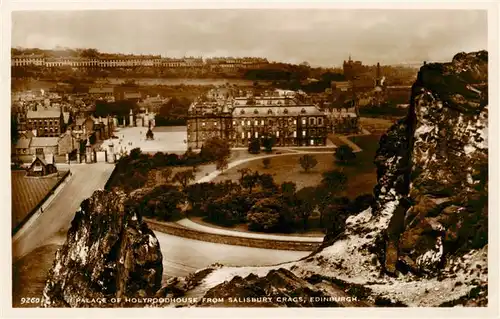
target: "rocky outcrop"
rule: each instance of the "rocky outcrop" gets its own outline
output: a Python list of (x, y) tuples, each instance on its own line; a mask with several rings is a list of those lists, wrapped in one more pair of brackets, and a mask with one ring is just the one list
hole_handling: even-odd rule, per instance
[[(142, 220), (140, 216), (127, 203), (127, 196), (123, 193), (115, 193), (98, 190), (91, 197), (82, 202), (80, 209), (76, 213), (68, 232), (65, 244), (57, 252), (53, 265), (50, 270), (44, 291), (42, 305), (46, 307), (97, 307), (100, 300), (104, 302), (100, 306), (119, 306), (122, 304), (109, 302), (113, 298), (118, 298), (125, 301), (125, 297), (144, 297), (154, 295), (161, 286), (162, 267), (162, 256), (158, 241), (153, 233)], [(93, 299), (93, 303), (88, 302)]]
[(411, 207), (405, 211), (404, 218), (395, 214), (393, 218), (395, 230), (389, 228), (386, 249), (386, 270), (394, 274), (397, 262), (404, 268), (420, 274), (435, 274), (445, 266), (446, 257), (460, 251), (466, 251), (483, 247), (487, 242), (487, 176), (488, 158), (487, 141), (488, 111), (487, 76), (488, 56), (485, 51), (469, 54), (461, 53), (456, 55), (450, 63), (425, 65), (420, 71), (416, 82), (413, 86), (411, 109), (407, 123), (411, 124), (408, 153), (411, 158), (411, 170), (402, 171), (400, 179), (407, 179), (409, 188), (400, 190), (397, 184), (392, 187), (397, 193), (407, 198)]

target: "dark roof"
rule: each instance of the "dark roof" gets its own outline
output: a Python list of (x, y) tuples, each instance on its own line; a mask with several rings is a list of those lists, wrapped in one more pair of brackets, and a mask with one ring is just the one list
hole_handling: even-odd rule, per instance
[(32, 138), (20, 138), (17, 142), (15, 147), (21, 149), (26, 149), (30, 147), (31, 139)]
[(110, 93), (114, 93), (114, 89), (111, 87), (104, 87), (100, 88), (98, 87), (94, 87), (89, 89), (89, 94), (93, 94)]

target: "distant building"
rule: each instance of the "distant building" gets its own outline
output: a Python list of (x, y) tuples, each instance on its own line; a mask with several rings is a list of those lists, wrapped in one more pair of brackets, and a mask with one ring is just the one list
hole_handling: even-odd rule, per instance
[(90, 95), (96, 98), (114, 98), (114, 89), (111, 87), (93, 87), (89, 89), (89, 95)]
[(352, 80), (365, 71), (365, 67), (363, 66), (361, 61), (354, 61), (352, 60), (350, 54), (349, 56), (349, 60), (343, 62), (343, 69), (344, 77), (348, 80)]
[(29, 149), (30, 155), (43, 155), (52, 154), (54, 155), (58, 154), (59, 138), (57, 137), (33, 137), (30, 142)]
[(34, 132), (37, 137), (58, 137), (63, 132), (64, 126), (64, 117), (62, 111), (52, 110), (42, 110), (38, 111), (28, 111), (26, 115), (26, 129)]

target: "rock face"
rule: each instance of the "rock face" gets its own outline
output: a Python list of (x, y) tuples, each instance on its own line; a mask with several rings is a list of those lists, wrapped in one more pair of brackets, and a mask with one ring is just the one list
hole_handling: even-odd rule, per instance
[(114, 193), (98, 190), (91, 197), (83, 201), (73, 220), (64, 245), (57, 253), (44, 290), (42, 305), (46, 307), (97, 307), (96, 303), (89, 304), (86, 300), (96, 298), (107, 299), (108, 303), (101, 306), (113, 306), (108, 301), (112, 298), (137, 297), (153, 296), (161, 286), (162, 264), (162, 256), (158, 241), (153, 233), (142, 220), (140, 216), (127, 205), (125, 193)]
[[(434, 273), (444, 266), (446, 256), (457, 252), (480, 248), (487, 244), (487, 175), (488, 159), (487, 140), (488, 120), (487, 51), (467, 54), (456, 54), (451, 63), (425, 65), (420, 70), (417, 81), (413, 86), (410, 114), (402, 123), (395, 125), (385, 137), (381, 142), (377, 163), (379, 167), (379, 183), (375, 190), (379, 206), (388, 200), (402, 199), (394, 213), (386, 233), (385, 268), (389, 273), (394, 273), (397, 266), (411, 270), (415, 273)], [(391, 159), (396, 151), (401, 153), (399, 164), (394, 170)]]

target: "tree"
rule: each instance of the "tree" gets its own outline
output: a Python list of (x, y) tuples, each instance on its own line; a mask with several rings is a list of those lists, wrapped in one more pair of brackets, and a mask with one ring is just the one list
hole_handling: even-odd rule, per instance
[(173, 181), (179, 183), (185, 191), (190, 182), (195, 180), (195, 175), (193, 171), (191, 170), (183, 170), (185, 171), (180, 171), (175, 174), (173, 178)]
[(252, 174), (248, 173), (245, 175), (243, 177), (240, 182), (241, 186), (244, 188), (249, 190), (249, 193), (251, 193), (254, 186), (255, 187), (256, 186), (259, 180), (259, 176), (258, 172), (256, 172)]
[(142, 152), (140, 148), (135, 148), (131, 150), (129, 156), (132, 160), (139, 159), (140, 155), (142, 154)]
[(268, 169), (270, 167), (271, 159), (267, 157), (263, 159), (262, 162), (265, 169)]
[(273, 135), (267, 134), (262, 140), (262, 145), (267, 153), (271, 153), (272, 151), (272, 149), (275, 144), (275, 138)]
[(347, 165), (351, 163), (355, 160), (356, 156), (356, 155), (348, 145), (340, 145), (336, 150), (334, 154), (335, 161), (339, 164), (343, 165)]
[(276, 190), (276, 185), (274, 182), (274, 178), (269, 174), (258, 174), (258, 172), (256, 172), (259, 185), (260, 185), (263, 190)]
[(216, 162), (216, 169), (221, 171), (222, 174), (226, 168), (227, 169), (229, 164), (228, 161), (228, 157), (221, 157), (217, 159), (216, 158), (215, 164)]
[(306, 154), (299, 158), (299, 162), (302, 167), (306, 173), (308, 173), (310, 169), (314, 168), (317, 164), (318, 163), (315, 157), (311, 155), (307, 154)]
[(251, 172), (251, 170), (247, 168), (243, 168), (236, 171), (241, 174), (239, 181), (241, 185), (241, 183), (242, 181), (245, 176)]
[(348, 180), (347, 175), (343, 172), (339, 170), (331, 170), (333, 171), (328, 171), (323, 173), (322, 176), (322, 180), (321, 182), (329, 192), (333, 194), (337, 194), (345, 190), (347, 186)]
[(259, 231), (269, 232), (275, 230), (279, 226), (280, 220), (280, 211), (282, 210), (282, 206), (280, 202), (275, 198), (267, 198), (257, 202), (250, 210), (247, 215), (248, 227), (250, 230)]
[(162, 178), (166, 181), (164, 182), (167, 183), (169, 182), (171, 177), (172, 177), (173, 172), (171, 168), (170, 167), (166, 167), (161, 170), (161, 174)]
[(224, 159), (228, 160), (230, 155), (230, 147), (227, 141), (217, 137), (213, 137), (204, 142), (202, 150), (200, 152), (200, 157), (207, 161), (216, 161)]
[(288, 198), (292, 198), (295, 194), (296, 190), (296, 184), (293, 182), (283, 182), (281, 185), (281, 191), (284, 196)]
[(248, 152), (252, 154), (256, 154), (260, 153), (260, 140), (257, 138), (252, 138), (249, 144), (248, 148)]
[(14, 145), (16, 144), (19, 138), (18, 126), (18, 122), (17, 117), (14, 113), (12, 116), (11, 114), (11, 144)]
[(296, 193), (297, 203), (297, 214), (301, 217), (303, 224), (303, 229), (308, 229), (308, 220), (312, 213), (317, 207), (317, 187), (304, 187)]

